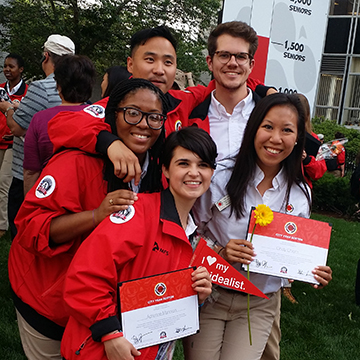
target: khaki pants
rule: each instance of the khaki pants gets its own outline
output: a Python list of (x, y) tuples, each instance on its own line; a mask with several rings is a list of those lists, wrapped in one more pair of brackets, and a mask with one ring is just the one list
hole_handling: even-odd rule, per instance
[(46, 360), (51, 359), (58, 360), (62, 360), (60, 353), (60, 341), (54, 340), (47, 337), (38, 332), (28, 324), (18, 311), (16, 310), (18, 325), (22, 344), (25, 354), (29, 360)]
[(12, 148), (8, 149), (0, 149), (0, 230), (8, 230), (8, 215), (7, 211), (8, 203), (8, 196), (9, 190), (12, 180)]
[(269, 300), (253, 296), (250, 299), (250, 316), (252, 336), (252, 346), (250, 346), (249, 340), (247, 316), (247, 296), (235, 291), (228, 290), (218, 287), (220, 295), (215, 303), (208, 302), (201, 308), (200, 319), (200, 333), (184, 339), (184, 344), (185, 360), (260, 360), (262, 355), (274, 322), (278, 309), (280, 308), (281, 294), (280, 289), (277, 293), (268, 294)]

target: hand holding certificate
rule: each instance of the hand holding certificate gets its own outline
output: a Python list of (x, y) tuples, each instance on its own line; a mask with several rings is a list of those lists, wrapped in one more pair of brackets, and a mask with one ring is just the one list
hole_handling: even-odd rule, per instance
[(198, 300), (197, 292), (193, 290), (191, 276), (194, 270), (193, 268), (185, 269), (154, 276), (119, 283), (119, 292), (121, 320), (124, 337), (138, 349), (166, 342), (194, 334), (198, 331), (199, 327)]
[[(314, 284), (320, 284), (314, 277), (313, 271), (317, 266), (326, 264), (331, 232), (331, 225), (327, 223), (286, 214), (274, 212), (274, 219), (272, 223), (265, 227), (256, 227), (252, 242), (256, 251), (257, 255), (254, 260), (250, 265), (250, 271), (263, 274), (275, 276), (307, 282)], [(252, 210), (250, 217), (249, 229), (252, 229), (255, 221)], [(248, 232), (248, 240), (252, 233)]]

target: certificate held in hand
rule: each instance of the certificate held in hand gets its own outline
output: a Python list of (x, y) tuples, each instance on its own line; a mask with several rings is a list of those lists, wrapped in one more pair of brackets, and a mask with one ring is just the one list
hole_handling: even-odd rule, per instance
[(192, 287), (191, 273), (195, 270), (193, 267), (157, 275), (118, 283), (119, 311), (124, 337), (138, 349), (159, 344), (194, 334), (199, 330), (198, 296)]
[[(253, 236), (252, 242), (257, 255), (250, 265), (250, 271), (253, 272), (311, 283), (318, 284), (311, 271), (317, 266), (326, 265), (328, 251), (331, 233), (331, 225), (328, 223), (277, 212), (273, 212), (274, 218), (271, 224), (263, 227), (256, 226)], [(255, 222), (254, 215), (254, 211), (251, 210), (247, 240), (251, 239), (251, 231), (254, 227)]]

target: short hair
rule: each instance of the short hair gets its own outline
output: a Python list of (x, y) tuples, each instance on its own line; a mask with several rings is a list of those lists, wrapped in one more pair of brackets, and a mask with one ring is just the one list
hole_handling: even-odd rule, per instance
[(247, 24), (243, 22), (239, 21), (232, 21), (219, 24), (210, 34), (208, 40), (208, 52), (211, 57), (213, 57), (217, 49), (217, 38), (222, 35), (225, 34), (235, 37), (241, 38), (249, 43), (249, 53), (251, 57), (254, 57), (256, 51), (258, 46), (258, 37), (254, 29)]
[(171, 159), (173, 158), (175, 149), (180, 146), (198, 155), (200, 159), (206, 163), (214, 170), (216, 166), (217, 148), (215, 143), (209, 134), (205, 131), (195, 126), (191, 126), (183, 128), (178, 131), (173, 132), (166, 138), (164, 149), (162, 162), (165, 168), (168, 169), (170, 165)]
[[(169, 106), (166, 98), (162, 91), (149, 81), (141, 78), (132, 78), (123, 81), (117, 84), (111, 93), (105, 110), (105, 122), (109, 124), (113, 134), (118, 135), (116, 127), (117, 110), (119, 103), (129, 95), (134, 94), (141, 89), (147, 89), (153, 92), (158, 98), (162, 105), (162, 112), (166, 114)], [(149, 165), (146, 175), (142, 180), (140, 186), (140, 192), (149, 192), (160, 191), (162, 188), (162, 184), (161, 180), (162, 174), (160, 160), (159, 160), (162, 153), (165, 137), (165, 129), (163, 127), (159, 136), (154, 144), (149, 150)], [(114, 168), (112, 163), (106, 158), (104, 172), (104, 177), (108, 182), (108, 192), (123, 188), (123, 189), (127, 189), (128, 185), (123, 183), (121, 179), (117, 178), (114, 174)]]
[(17, 62), (19, 68), (22, 67), (24, 67), (24, 61), (23, 59), (19, 54), (15, 53), (9, 53), (5, 58), (5, 59), (10, 58), (15, 59)]
[(174, 48), (176, 53), (177, 47), (177, 42), (176, 40), (170, 31), (166, 26), (157, 26), (159, 27), (143, 29), (137, 32), (131, 37), (130, 48), (131, 52), (131, 56), (133, 56), (135, 52), (140, 45), (144, 45), (146, 42), (148, 40), (155, 37), (162, 37), (166, 39), (171, 43)]
[(96, 71), (93, 63), (88, 57), (79, 55), (62, 55), (55, 66), (54, 75), (57, 85), (60, 87), (62, 96), (67, 102), (76, 103), (86, 102), (91, 96), (96, 77)]
[(297, 143), (294, 147), (291, 153), (282, 163), (287, 186), (287, 190), (283, 205), (287, 205), (289, 199), (291, 187), (294, 184), (298, 185), (308, 199), (309, 207), (311, 202), (302, 171), (302, 157), (305, 141), (305, 125), (304, 110), (298, 96), (281, 93), (275, 93), (267, 96), (259, 101), (256, 105), (250, 116), (244, 133), (241, 147), (236, 159), (235, 165), (229, 181), (227, 185), (227, 189), (231, 202), (231, 207), (238, 219), (245, 214), (244, 201), (248, 185), (254, 176), (257, 162), (257, 155), (254, 142), (257, 132), (266, 115), (273, 107), (277, 106), (288, 107), (294, 111), (297, 117)]
[(108, 84), (103, 96), (104, 98), (109, 96), (111, 92), (118, 83), (129, 78), (131, 74), (132, 73), (128, 72), (127, 68), (123, 66), (112, 66), (106, 70), (106, 74), (108, 74)]

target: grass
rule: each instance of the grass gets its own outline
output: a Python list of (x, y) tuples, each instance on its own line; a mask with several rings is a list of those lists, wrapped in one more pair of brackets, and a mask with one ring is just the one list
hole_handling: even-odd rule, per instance
[[(331, 222), (333, 226), (328, 262), (333, 271), (333, 279), (329, 286), (321, 290), (315, 290), (308, 284), (295, 282), (292, 287), (293, 294), (299, 303), (292, 304), (284, 297), (282, 301), (282, 309), (281, 326), (282, 330), (281, 353), (281, 360), (353, 360), (360, 359), (360, 307), (356, 306), (354, 290), (357, 262), (360, 257), (360, 223), (313, 214), (312, 218), (323, 221)], [(11, 301), (7, 276), (7, 257), (10, 245), (10, 239), (7, 235), (0, 239), (0, 360), (26, 360), (21, 348), (12, 301)], [(176, 349), (174, 360), (184, 360), (181, 344)]]

